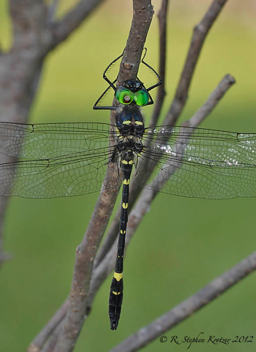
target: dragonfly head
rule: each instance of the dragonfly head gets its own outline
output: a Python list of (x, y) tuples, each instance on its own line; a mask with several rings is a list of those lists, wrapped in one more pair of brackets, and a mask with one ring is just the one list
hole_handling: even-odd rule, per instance
[(118, 87), (116, 91), (115, 96), (119, 103), (126, 105), (133, 103), (132, 105), (145, 106), (149, 101), (149, 96), (148, 92), (144, 86), (143, 83), (138, 80), (135, 81), (129, 80), (125, 81), (124, 81), (122, 85)]
[(135, 93), (136, 92), (143, 88), (144, 88), (144, 86), (142, 82), (138, 80), (132, 81), (134, 80), (127, 80), (123, 82), (122, 87), (126, 88)]

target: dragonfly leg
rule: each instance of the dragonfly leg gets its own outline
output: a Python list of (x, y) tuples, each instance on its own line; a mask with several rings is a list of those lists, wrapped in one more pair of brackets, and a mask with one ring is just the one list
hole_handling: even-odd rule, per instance
[[(156, 76), (158, 80), (158, 82), (157, 83), (153, 85), (148, 88), (147, 89), (146, 87), (147, 91), (149, 91), (155, 88), (160, 85), (161, 85), (162, 81), (160, 77), (156, 71), (148, 64), (144, 61), (144, 59), (146, 55), (147, 49), (145, 48), (144, 47), (145, 51), (145, 52), (141, 61), (144, 65), (150, 69)], [(153, 104), (153, 100), (152, 99), (152, 103), (148, 103), (147, 105)]]

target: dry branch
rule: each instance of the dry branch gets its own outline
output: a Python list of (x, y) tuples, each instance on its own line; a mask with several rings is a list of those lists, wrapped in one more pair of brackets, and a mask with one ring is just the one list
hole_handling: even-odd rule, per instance
[(166, 67), (166, 58), (167, 60), (166, 53), (167, 31), (167, 22), (168, 4), (168, 0), (163, 0), (162, 5), (160, 9), (158, 14), (159, 34), (159, 68), (158, 73), (163, 83), (159, 86), (153, 112), (151, 117), (150, 126), (155, 126), (160, 116), (161, 111), (164, 100), (166, 94), (165, 89)]
[[(223, 7), (227, 0), (213, 0), (213, 2), (201, 21), (195, 28), (191, 41), (190, 46), (180, 79), (177, 87), (176, 94), (165, 120), (164, 124), (173, 126), (180, 115), (187, 99), (187, 95), (192, 77), (203, 45), (210, 29)], [(114, 219), (96, 258), (96, 265), (98, 265), (110, 249), (114, 242), (118, 233), (120, 214), (120, 206), (115, 215)], [(137, 176), (137, 182), (132, 182), (130, 189), (129, 202), (129, 212), (131, 211), (141, 191), (142, 179), (143, 177), (145, 185), (147, 181), (144, 174), (140, 173)], [(168, 11), (164, 0), (162, 6), (161, 11)], [(162, 12), (159, 18), (167, 18)], [(157, 121), (158, 117), (154, 113), (153, 119)], [(147, 166), (145, 162), (141, 167), (147, 169)], [(160, 47), (162, 51), (166, 44)], [(147, 170), (147, 176), (150, 176), (149, 170)], [(160, 114), (161, 108), (157, 108)], [(165, 59), (162, 56), (163, 64)], [(163, 81), (166, 77), (161, 77)], [(163, 30), (161, 25), (160, 32)], [(162, 38), (166, 41), (166, 37)]]
[(67, 298), (62, 305), (55, 314), (46, 325), (43, 329), (35, 338), (31, 343), (28, 349), (28, 352), (32, 352), (33, 351), (37, 348), (39, 350), (41, 350), (41, 348), (55, 329), (61, 322), (65, 316), (68, 308), (69, 302)]
[[(83, 240), (76, 253), (76, 258), (72, 286), (69, 299), (70, 301), (66, 316), (63, 321), (57, 343), (54, 349), (55, 352), (59, 352), (72, 351), (75, 345), (84, 322), (87, 310), (86, 300), (89, 293), (90, 282), (94, 259), (112, 211), (120, 186), (120, 180), (117, 170), (117, 166), (112, 163), (108, 163), (108, 173), (104, 181), (107, 186), (102, 189), (116, 189), (116, 192), (110, 191), (102, 191), (97, 202), (96, 206), (89, 225)], [(134, 13), (133, 20), (127, 44), (120, 67), (119, 80), (122, 81), (135, 78), (137, 74), (141, 55), (153, 14), (152, 4), (150, 0), (144, 0), (142, 1), (134, 0)], [(113, 111), (111, 115), (111, 121), (114, 117)]]
[(91, 13), (103, 0), (81, 0), (63, 19), (57, 22), (52, 26), (51, 30), (52, 34), (51, 49), (52, 49), (62, 42), (67, 39), (69, 35), (83, 23), (83, 22)]
[[(197, 127), (210, 113), (229, 89), (235, 82), (234, 78), (227, 74), (222, 80), (203, 105), (190, 119), (184, 123), (184, 126)], [(158, 191), (146, 188), (142, 191), (141, 195), (134, 208), (130, 213), (128, 222), (126, 240), (126, 248), (137, 228), (141, 222), (144, 216), (147, 212), (152, 202), (158, 193)], [(116, 252), (116, 244), (115, 241), (108, 253), (95, 269), (93, 273), (89, 297), (88, 300), (88, 306), (92, 302), (95, 295), (102, 283), (108, 275), (114, 268)], [(161, 172), (159, 178), (162, 179)]]
[[(6, 70), (8, 74), (0, 78), (0, 88), (4, 88), (7, 82), (14, 85), (0, 98), (0, 102), (5, 106), (6, 99), (12, 97), (13, 104), (8, 111), (0, 109), (0, 116), (8, 120), (24, 122), (26, 118), (37, 89), (43, 63), (45, 55), (70, 35), (102, 0), (96, 0), (82, 1), (60, 21), (54, 21), (54, 16), (57, 6), (57, 0), (52, 2), (52, 8), (47, 8), (42, 0), (26, 0), (22, 2), (11, 0), (11, 12), (14, 30), (14, 37), (13, 52), (7, 53), (6, 57), (0, 56), (0, 71)], [(70, 300), (66, 301), (42, 331), (34, 340), (30, 346), (29, 351), (72, 351), (74, 347), (97, 290), (113, 268), (115, 261), (116, 245), (113, 240), (118, 232), (119, 220), (119, 212), (111, 229), (112, 237), (108, 236), (109, 241), (105, 243), (92, 274), (94, 259), (114, 205), (120, 185), (120, 179), (118, 175), (116, 165), (110, 163), (104, 183), (109, 185), (105, 188), (114, 189), (114, 184), (117, 192), (101, 192), (88, 228), (84, 237), (76, 252), (76, 258)], [(246, 275), (246, 270), (254, 270), (256, 260), (254, 254), (246, 260), (210, 284), (204, 289), (151, 324), (148, 328), (148, 339), (140, 331), (134, 339), (134, 344), (128, 339), (114, 351), (135, 350), (148, 343), (157, 336), (157, 327), (160, 325), (164, 331), (177, 324), (177, 313), (182, 308), (186, 308), (184, 315), (178, 322), (190, 315), (192, 311), (200, 308), (214, 298), (218, 292), (223, 292), (235, 282), (237, 277), (241, 278)], [(227, 0), (214, 0), (210, 8), (200, 23), (195, 28), (190, 47), (174, 100), (166, 117), (165, 124), (173, 125), (176, 121), (185, 105), (190, 84), (203, 43), (211, 27)], [(142, 51), (153, 14), (153, 9), (150, 0), (133, 0), (134, 12), (132, 25), (120, 68), (117, 85), (128, 79), (136, 79)], [(226, 76), (222, 81), (203, 106), (190, 120), (186, 122), (186, 126), (195, 127), (208, 115), (228, 89), (235, 82), (231, 76)], [(128, 242), (157, 193), (145, 189), (135, 209), (131, 212), (127, 230)], [(166, 19), (168, 0), (163, 0), (159, 15), (160, 37), (160, 72), (163, 82), (165, 77), (166, 45)], [(159, 89), (152, 121), (157, 121), (160, 113), (165, 93), (164, 85)], [(129, 205), (133, 205), (138, 194), (138, 190), (134, 190), (131, 196)], [(17, 79), (21, 71), (27, 73), (22, 82)], [(6, 203), (5, 199), (0, 216), (1, 222)], [(25, 23), (29, 26), (27, 32), (21, 25)], [(199, 301), (203, 297), (207, 297), (208, 302)], [(224, 281), (232, 277), (233, 282)], [(111, 113), (111, 122), (114, 118), (114, 113)], [(12, 66), (17, 68), (10, 73)]]
[[(57, 6), (57, 0), (53, 0), (53, 3), (48, 8), (43, 0), (26, 0), (22, 1), (14, 0), (10, 0), (9, 5), (13, 31), (13, 41), (12, 48), (4, 55), (0, 55), (0, 121), (18, 122), (25, 123), (28, 118), (29, 112), (35, 96), (39, 83), (44, 60), (47, 54), (70, 34), (72, 33), (91, 12), (99, 2), (99, 0), (81, 1), (64, 19), (59, 22), (53, 23), (53, 21)], [(2, 225), (8, 201), (8, 197), (0, 197), (0, 252), (2, 252)], [(14, 160), (9, 157), (0, 154), (0, 163), (6, 163)], [(55, 36), (55, 29), (59, 35)]]
[(199, 24), (195, 26), (191, 41), (190, 46), (179, 82), (176, 91), (175, 97), (168, 112), (164, 122), (165, 125), (175, 125), (175, 124), (183, 109), (186, 103), (188, 97), (188, 93), (190, 85), (195, 69), (197, 63), (205, 40), (214, 22), (220, 13), (227, 0), (214, 0), (203, 18)]
[[(69, 298), (69, 303), (67, 313), (64, 319), (61, 323), (62, 327), (58, 341), (54, 350), (63, 352), (68, 351), (72, 351), (75, 345), (85, 319), (86, 311), (86, 300), (88, 295), (92, 270), (93, 266), (93, 262), (101, 240), (104, 233), (114, 206), (120, 185), (119, 178), (116, 165), (113, 163), (109, 163), (107, 174), (104, 182), (105, 186), (108, 185), (112, 191), (101, 191), (87, 230), (83, 239), (76, 251), (76, 257), (71, 290)], [(113, 189), (117, 189), (114, 193)]]
[(209, 303), (213, 300), (217, 298), (231, 287), (247, 276), (256, 269), (256, 254), (255, 252), (229, 270), (224, 273), (212, 281), (202, 289), (157, 319), (147, 326), (139, 330), (110, 351), (113, 352), (134, 352), (145, 346), (156, 338), (160, 336), (167, 331), (178, 324)]
[(137, 1), (139, 0), (133, 0), (133, 17), (128, 39), (123, 55), (122, 61), (120, 66), (120, 70), (118, 75), (117, 86), (121, 84), (126, 80), (135, 80), (137, 76), (138, 71), (141, 57), (147, 35), (152, 19), (154, 13), (153, 8), (151, 1), (145, 0)]
[[(231, 75), (226, 75), (222, 80), (203, 105), (189, 120), (184, 122), (183, 126), (187, 127), (191, 127), (195, 128), (204, 121), (204, 120), (211, 112), (216, 106), (223, 97), (230, 87), (235, 83), (235, 79)], [(150, 205), (160, 190), (152, 189), (150, 187), (144, 189), (141, 194), (141, 195), (134, 208), (131, 212), (129, 216), (127, 234), (128, 239), (135, 231), (149, 208)], [(155, 179), (163, 180), (167, 181), (166, 177), (162, 175), (162, 171), (161, 170)], [(153, 183), (159, 184), (159, 182), (154, 180)], [(177, 170), (174, 166), (173, 173)], [(187, 145), (189, 142), (189, 138), (186, 141)], [(184, 149), (186, 145), (184, 142), (183, 149)], [(182, 164), (182, 155), (181, 158), (181, 162), (180, 167)], [(173, 176), (169, 173), (169, 177)], [(179, 141), (176, 142), (179, 143)], [(160, 185), (163, 186), (163, 184)]]

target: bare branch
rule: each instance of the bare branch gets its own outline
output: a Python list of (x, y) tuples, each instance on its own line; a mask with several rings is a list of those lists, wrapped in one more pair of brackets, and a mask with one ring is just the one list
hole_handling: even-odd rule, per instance
[(166, 65), (166, 38), (167, 20), (168, 4), (168, 0), (162, 0), (162, 5), (160, 10), (158, 14), (159, 34), (159, 68), (158, 72), (161, 79), (162, 83), (158, 88), (157, 95), (153, 112), (151, 118), (150, 126), (154, 126), (157, 124), (164, 100), (166, 94), (165, 87)]
[(195, 294), (178, 305), (157, 319), (147, 326), (139, 330), (113, 349), (112, 352), (127, 352), (136, 351), (143, 347), (170, 329), (175, 326), (212, 301), (217, 298), (231, 287), (247, 276), (256, 269), (256, 254), (254, 251), (252, 254), (229, 270), (224, 273), (212, 281), (202, 289)]
[(52, 1), (48, 8), (48, 22), (51, 23), (54, 21), (55, 15), (56, 15), (59, 3), (59, 0), (52, 0)]
[(184, 126), (191, 127), (195, 127), (202, 123), (206, 116), (208, 116), (216, 106), (218, 104), (219, 100), (223, 98), (224, 95), (231, 86), (236, 83), (236, 82), (233, 76), (232, 76), (228, 74), (224, 76), (224, 77), (216, 88), (211, 94), (208, 99), (198, 111), (187, 121), (183, 123)]
[[(111, 248), (103, 259), (98, 265), (98, 266), (94, 268), (91, 283), (89, 295), (87, 303), (87, 312), (90, 312), (93, 300), (101, 285), (115, 267), (116, 256), (118, 239), (116, 239)], [(126, 243), (128, 243), (127, 240)]]
[[(41, 37), (44, 33), (47, 22), (47, 8), (43, 1), (39, 0), (25, 0), (21, 2), (16, 0), (10, 0), (10, 13), (12, 18), (13, 32), (14, 35), (12, 51), (1, 58), (0, 65), (1, 76), (0, 79), (0, 119), (7, 121), (25, 122), (28, 115), (28, 111), (32, 103), (39, 85), (43, 63), (43, 58), (41, 44)], [(0, 223), (2, 225), (6, 207), (8, 202), (8, 198), (0, 197)], [(12, 161), (10, 158), (0, 155), (0, 163)], [(0, 225), (0, 253), (2, 245), (1, 241), (2, 235), (2, 228)], [(51, 8), (51, 16), (54, 16), (54, 12)]]
[[(50, 337), (47, 341), (46, 343), (40, 351), (41, 352), (53, 352), (55, 351), (55, 347), (58, 340), (58, 336), (60, 335), (61, 329), (61, 324), (58, 324), (55, 329), (52, 333)], [(32, 350), (31, 352), (33, 352)]]
[[(96, 268), (101, 262), (107, 254), (114, 242), (117, 237), (118, 233), (120, 217), (120, 208), (119, 206), (114, 218), (111, 224), (111, 226), (99, 250), (95, 259), (95, 263), (94, 267)], [(129, 201), (129, 207), (132, 207), (134, 203), (130, 203), (130, 199)]]
[[(104, 182), (103, 189), (106, 189), (106, 183), (112, 191), (101, 191), (100, 195), (86, 233), (79, 247), (77, 248), (74, 272), (73, 277), (72, 287), (69, 298), (70, 301), (66, 316), (62, 324), (61, 334), (54, 351), (72, 351), (84, 323), (86, 311), (86, 300), (88, 295), (93, 264), (94, 259), (101, 240), (109, 220), (118, 192), (120, 186), (120, 182), (117, 171), (117, 166), (113, 163), (109, 163), (106, 177)], [(112, 190), (116, 188), (116, 193)]]
[[(49, 50), (49, 41), (52, 37), (49, 33), (49, 28), (53, 28), (51, 23), (55, 13), (57, 1), (53, 1), (52, 6), (48, 9), (42, 0), (26, 0), (22, 2), (15, 0), (10, 0), (10, 10), (13, 22), (14, 34), (14, 38), (13, 51), (5, 55), (0, 63), (1, 76), (0, 81), (0, 85), (3, 91), (1, 95), (1, 107), (0, 114), (7, 120), (24, 122), (27, 117), (29, 108), (31, 105), (39, 83), (44, 57)], [(7, 198), (1, 198), (1, 212), (0, 216), (1, 220), (8, 200)], [(47, 326), (48, 332), (45, 331), (44, 338), (50, 333), (51, 327)], [(82, 1), (87, 6), (89, 5), (88, 1)], [(80, 13), (81, 6), (76, 8)], [(72, 12), (68, 18), (72, 20)], [(5, 111), (7, 106), (10, 111)], [(76, 26), (68, 30), (74, 30)], [(106, 222), (102, 221), (103, 227)], [(108, 213), (111, 213), (111, 206)], [(8, 103), (12, 100), (13, 104)], [(103, 206), (102, 212), (105, 210)], [(114, 191), (113, 196), (116, 196)]]
[[(43, 351), (41, 352), (49, 352), (53, 351), (52, 346), (55, 345), (58, 338), (58, 334), (62, 331), (60, 329), (62, 320), (65, 316), (67, 312), (69, 300), (67, 299), (60, 308), (51, 319), (44, 328), (32, 342), (27, 352)], [(113, 269), (115, 264), (116, 256), (115, 258), (117, 241), (113, 245), (113, 249), (105, 257), (97, 268), (94, 268), (91, 280), (90, 289), (88, 297), (86, 310), (85, 319), (86, 320), (90, 312), (93, 301), (97, 292), (101, 285), (105, 280)], [(42, 345), (44, 347), (41, 349)]]
[[(29, 105), (31, 105), (33, 101), (39, 86), (42, 74), (44, 62), (42, 60), (39, 64), (37, 69), (35, 73), (34, 72), (33, 80), (31, 84), (31, 89), (29, 99), (30, 97), (30, 101)], [(55, 16), (57, 11), (58, 5), (59, 0), (53, 0), (48, 9), (47, 23), (49, 24), (53, 23), (54, 19)]]
[[(129, 216), (127, 235), (128, 238), (130, 235), (130, 230), (133, 234), (140, 223), (143, 217), (146, 213), (151, 203), (160, 190), (160, 186), (162, 187), (167, 180), (168, 180), (178, 167), (182, 165), (182, 153), (180, 153), (180, 158), (181, 163), (177, 163), (177, 167), (173, 167), (172, 173), (168, 173), (168, 179), (165, 174), (164, 176), (162, 171), (157, 175), (153, 183), (159, 185), (159, 189), (154, 189), (145, 188), (142, 192), (140, 197), (136, 204), (135, 208), (131, 212)], [(190, 120), (184, 122), (183, 126), (196, 128), (205, 119), (219, 102), (231, 86), (235, 83), (235, 79), (231, 75), (226, 75), (221, 81), (215, 90), (211, 94), (207, 100), (199, 110), (192, 116)], [(183, 151), (189, 142), (189, 137), (186, 141), (182, 141)], [(179, 143), (179, 138), (176, 142)], [(191, 136), (193, 131), (191, 130)]]
[(152, 19), (154, 13), (153, 8), (151, 1), (147, 0), (133, 0), (133, 18), (129, 35), (123, 57), (120, 67), (120, 71), (118, 77), (117, 86), (121, 84), (126, 80), (130, 79), (135, 80), (138, 72), (140, 61), (141, 56), (144, 46), (147, 35)]
[[(222, 80), (203, 105), (191, 118), (191, 119), (185, 122), (183, 126), (197, 127), (209, 114), (218, 103), (228, 90), (235, 82), (234, 78), (230, 75), (226, 75)], [(130, 213), (129, 216), (127, 231), (126, 236), (126, 248), (136, 230), (150, 206), (155, 197), (159, 191), (154, 190), (145, 188), (142, 192), (140, 197), (135, 206)], [(96, 292), (93, 292), (93, 288), (98, 289), (101, 284), (101, 279), (106, 277), (110, 271), (114, 269), (114, 260), (116, 253), (116, 243), (114, 243), (108, 253), (102, 261), (97, 263), (99, 264), (95, 269), (95, 273), (93, 273), (93, 277), (91, 286), (90, 295), (88, 302), (90, 302), (93, 298)], [(162, 180), (163, 179), (168, 180), (162, 176), (161, 177), (161, 171), (157, 177)], [(161, 182), (157, 182), (158, 185)], [(187, 139), (187, 144), (189, 141)]]
[[(175, 98), (166, 117), (164, 124), (167, 125), (174, 125), (182, 110), (185, 104), (187, 98), (187, 94), (194, 70), (197, 61), (203, 44), (207, 34), (214, 21), (217, 17), (221, 10), (227, 0), (214, 0), (212, 4), (200, 23), (195, 28), (190, 47), (185, 64), (177, 90)], [(118, 232), (120, 213), (120, 208), (117, 212), (102, 246), (101, 247), (96, 259), (96, 266), (101, 261), (104, 256), (111, 247), (116, 237)], [(145, 175), (139, 174), (137, 176), (137, 183), (132, 182), (130, 190), (129, 201), (129, 212), (130, 212), (138, 197), (141, 191), (141, 187), (137, 185), (142, 183), (139, 177), (142, 177), (146, 183)], [(150, 175), (149, 169), (146, 174)], [(165, 76), (161, 76), (162, 81)], [(186, 99), (179, 98), (185, 96)], [(146, 165), (142, 166), (146, 168)]]
[[(14, 48), (18, 54), (11, 56), (11, 54), (5, 55), (5, 63), (1, 62), (2, 66), (7, 68), (16, 67), (8, 76), (2, 78), (3, 85), (10, 82), (10, 95), (21, 100), (15, 102), (10, 110), (9, 116), (17, 118), (16, 114), (22, 121), (26, 117), (38, 85), (43, 60), (48, 51), (67, 38), (73, 30), (77, 28), (81, 23), (102, 0), (81, 0), (76, 7), (59, 22), (49, 25), (49, 17), (53, 20), (54, 12), (49, 11), (42, 0), (26, 0), (22, 2), (11, 0), (11, 10), (14, 26)], [(65, 303), (33, 342), (30, 347), (35, 349), (43, 344), (50, 335), (45, 351), (71, 351), (75, 344), (97, 288), (114, 266), (114, 255), (116, 248), (113, 248), (109, 254), (95, 271), (92, 280), (89, 292), (91, 274), (95, 255), (105, 230), (117, 196), (120, 185), (120, 178), (117, 172), (116, 165), (109, 165), (108, 172), (104, 181), (110, 189), (116, 186), (116, 192), (101, 191), (95, 210), (84, 238), (77, 250), (73, 281), (69, 304)], [(118, 82), (122, 82), (127, 79), (134, 79), (137, 75), (141, 54), (153, 14), (153, 9), (150, 0), (134, 0), (134, 17), (129, 37), (120, 68)], [(201, 42), (202, 33), (208, 25), (214, 21), (217, 16), (218, 12), (215, 8), (224, 6), (225, 1), (214, 1), (212, 12), (215, 16), (211, 14), (199, 24), (197, 36)], [(192, 76), (188, 79), (190, 70), (188, 66), (186, 75), (187, 91)], [(19, 73), (24, 71), (27, 75), (21, 83), (18, 79)], [(3, 99), (10, 99), (8, 91)], [(112, 122), (115, 116), (112, 112), (111, 116)], [(31, 45), (31, 50), (25, 46)], [(27, 57), (24, 61), (24, 51)], [(108, 265), (102, 266), (108, 260)], [(54, 347), (58, 337), (60, 339)], [(54, 5), (58, 2), (53, 0)], [(205, 110), (210, 111), (208, 106)], [(26, 26), (23, 26), (25, 20)], [(41, 42), (45, 44), (40, 46)]]
[(52, 48), (53, 48), (66, 39), (75, 29), (81, 25), (81, 24), (91, 13), (103, 0), (81, 0), (65, 17), (54, 25), (53, 30), (53, 37)]
[(44, 30), (47, 19), (47, 7), (45, 3), (41, 0), (25, 0), (21, 1), (15, 0), (10, 0), (10, 12), (12, 20), (13, 30), (13, 47), (15, 50), (30, 46), (38, 47), (38, 39)]
[(28, 349), (28, 352), (33, 351), (34, 351), (36, 347), (39, 351), (44, 344), (48, 338), (49, 336), (56, 327), (62, 321), (66, 314), (68, 308), (69, 302), (67, 298), (62, 305), (55, 314), (50, 320), (44, 328), (35, 338), (31, 343)]
[[(32, 103), (39, 85), (42, 71), (44, 54), (42, 56), (41, 41), (41, 35), (43, 35), (47, 21), (47, 8), (42, 0), (38, 0), (34, 1), (26, 0), (22, 2), (15, 0), (10, 0), (10, 11), (12, 19), (14, 38), (12, 51), (1, 57), (0, 64), (0, 120), (16, 122), (25, 122), (27, 118), (29, 109)], [(2, 249), (2, 226), (5, 212), (8, 202), (8, 198), (0, 197), (0, 254)], [(50, 7), (48, 19), (50, 22), (55, 13), (56, 7), (51, 6), (58, 1), (54, 0)], [(0, 159), (0, 163), (9, 162), (13, 160), (1, 154)]]
[[(226, 91), (234, 81), (230, 76), (227, 76), (220, 84), (217, 88), (212, 94), (208, 100), (200, 110), (196, 114), (190, 121), (191, 125), (193, 124), (197, 125), (202, 119), (206, 117)], [(97, 274), (93, 276), (88, 304), (87, 313), (90, 308), (90, 305), (97, 290), (100, 285), (107, 276), (114, 266), (114, 256), (116, 249), (115, 244), (114, 244), (110, 253), (105, 259), (97, 270), (96, 272)], [(131, 228), (135, 229), (141, 220), (142, 219), (138, 219), (138, 224), (134, 219), (132, 215), (133, 213), (132, 211), (130, 219), (128, 223), (129, 229)], [(154, 197), (150, 198), (149, 196), (143, 207), (140, 202), (140, 211), (139, 213), (143, 215), (144, 213), (143, 209), (147, 209), (148, 205), (152, 201)], [(130, 235), (130, 229), (127, 233), (128, 237), (127, 241), (129, 241)], [(116, 229), (116, 234), (118, 231), (118, 226)], [(109, 257), (113, 258), (109, 261)], [(134, 212), (137, 214), (139, 212)], [(200, 116), (200, 119), (197, 117)], [(132, 224), (132, 226), (129, 225)]]
[(207, 35), (210, 29), (217, 17), (220, 13), (227, 0), (214, 0), (203, 18), (199, 24), (195, 26), (189, 49), (185, 63), (176, 92), (175, 97), (173, 101), (165, 119), (164, 124), (173, 126), (176, 122), (185, 105), (188, 96), (188, 92), (195, 68), (198, 61), (201, 50)]
[[(102, 191), (96, 206), (87, 231), (81, 244), (77, 249), (75, 266), (71, 293), (70, 294), (70, 304), (65, 318), (63, 322), (60, 336), (54, 350), (63, 352), (73, 350), (85, 319), (86, 311), (86, 299), (88, 295), (92, 268), (95, 255), (111, 214), (117, 196), (117, 192), (109, 191), (111, 192)], [(138, 68), (141, 54), (146, 37), (153, 13), (152, 10), (151, 0), (146, 0), (140, 1), (134, 0), (134, 15), (130, 33), (122, 62), (120, 68), (119, 79), (124, 80), (137, 75)], [(104, 181), (107, 186), (102, 189), (114, 189), (119, 190), (121, 182), (117, 172), (116, 166), (111, 163), (108, 166), (108, 174)], [(133, 60), (138, 60), (138, 62), (133, 62)]]

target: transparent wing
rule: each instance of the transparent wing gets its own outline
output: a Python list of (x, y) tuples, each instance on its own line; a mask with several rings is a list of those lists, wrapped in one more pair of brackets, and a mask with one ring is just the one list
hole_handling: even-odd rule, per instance
[[(144, 177), (148, 178), (147, 170), (152, 166), (157, 165), (149, 179), (146, 187), (155, 190), (159, 190), (162, 186), (162, 192), (185, 197), (216, 199), (223, 199), (239, 197), (249, 197), (256, 196), (256, 134), (228, 132), (224, 131), (201, 129), (196, 129), (185, 127), (175, 127), (161, 126), (156, 128), (148, 129), (145, 135), (145, 140), (151, 139), (151, 146), (145, 149), (141, 156), (146, 162), (146, 167), (144, 171)], [(143, 182), (143, 178), (138, 179)]]
[(75, 196), (92, 193), (96, 191), (100, 190), (106, 171), (107, 164), (109, 156), (109, 148), (95, 149), (94, 153), (78, 153), (51, 159), (34, 160), (28, 160), (2, 164), (0, 166), (0, 195), (6, 196), (10, 195), (14, 195), (31, 198), (50, 198)]
[(114, 132), (110, 132), (110, 125), (101, 123), (72, 123), (26, 124), (0, 122), (0, 153), (5, 154), (10, 156), (14, 156), (26, 159), (35, 159), (52, 158), (64, 155), (91, 150), (107, 146), (109, 141), (109, 134)]
[(0, 196), (17, 195), (22, 197), (35, 198), (50, 198), (68, 196), (76, 196), (91, 193), (100, 190), (106, 171), (107, 164), (115, 147), (109, 148), (109, 138), (112, 132), (115, 136), (115, 133), (110, 131), (111, 126), (106, 124), (90, 123), (72, 123), (28, 125), (22, 124), (0, 123), (0, 152), (13, 156), (20, 155), (21, 160), (16, 162), (0, 164)]
[[(106, 166), (115, 148), (108, 148), (109, 138), (113, 132), (109, 132), (110, 126), (96, 123), (25, 125), (2, 123), (0, 130), (0, 151), (10, 155), (18, 156), (21, 147), (21, 157), (31, 160), (21, 160), (17, 162), (0, 165), (0, 195), (16, 195), (33, 198), (46, 198), (81, 195), (99, 190), (106, 171)], [(135, 180), (141, 187), (144, 181), (148, 180), (147, 187), (156, 190), (162, 189), (165, 193), (188, 197), (209, 198), (221, 199), (241, 196), (245, 197), (256, 196), (256, 186), (255, 182), (256, 170), (256, 135), (212, 130), (177, 127), (160, 126), (146, 130), (144, 139), (145, 147), (140, 158), (146, 162), (140, 169)], [(154, 172), (149, 176), (151, 167)], [(11, 181), (13, 186), (10, 192)]]

